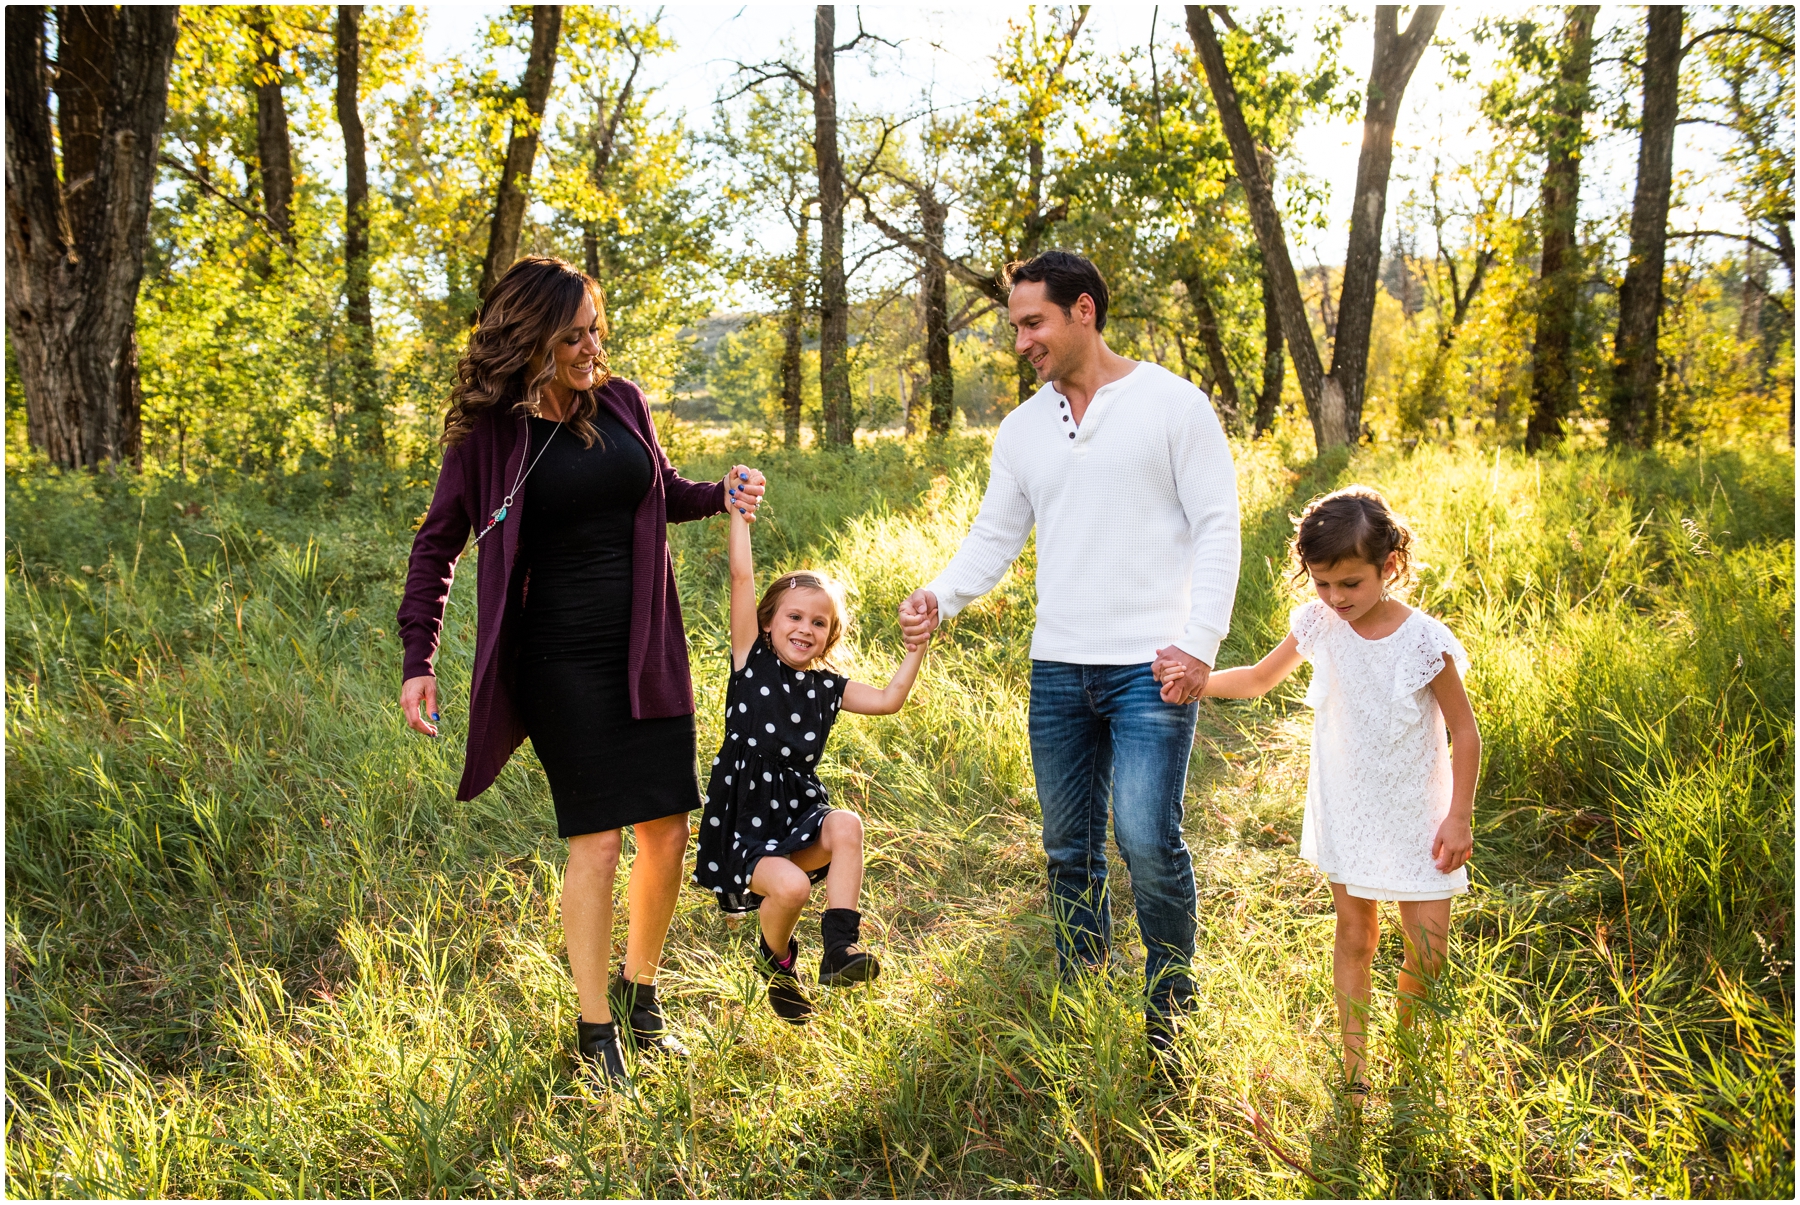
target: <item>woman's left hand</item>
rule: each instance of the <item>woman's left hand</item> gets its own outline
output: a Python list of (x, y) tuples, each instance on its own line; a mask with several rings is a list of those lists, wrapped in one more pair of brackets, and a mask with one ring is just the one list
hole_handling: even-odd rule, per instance
[(1469, 819), (1452, 814), (1442, 822), (1436, 834), (1432, 848), (1432, 856), (1439, 873), (1450, 874), (1468, 862), (1472, 854), (1473, 844), (1472, 826)]
[(766, 479), (761, 472), (743, 465), (734, 465), (726, 478), (726, 503), (728, 508), (744, 515), (747, 522), (755, 522), (756, 513), (766, 489)]

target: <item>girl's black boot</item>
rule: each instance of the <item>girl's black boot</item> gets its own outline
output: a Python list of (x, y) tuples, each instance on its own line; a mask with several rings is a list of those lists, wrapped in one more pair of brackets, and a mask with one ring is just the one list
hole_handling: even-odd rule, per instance
[(879, 974), (879, 964), (873, 956), (857, 947), (860, 937), (860, 912), (850, 909), (826, 909), (820, 918), (824, 949), (820, 965), (819, 980), (820, 986), (833, 986), (874, 980)]
[(632, 1086), (618, 1038), (616, 1022), (589, 1023), (583, 1020), (576, 1020), (578, 1054), (583, 1064), (602, 1084), (615, 1090), (630, 1092)]
[(764, 939), (760, 935), (756, 961), (758, 968), (768, 980), (768, 996), (771, 1006), (778, 1016), (792, 1024), (804, 1024), (813, 1012), (813, 1006), (806, 996), (797, 977), (798, 963), (798, 938), (790, 937), (786, 967), (778, 962)]
[(640, 1052), (653, 1055), (668, 1054), (680, 1057), (688, 1057), (688, 1049), (668, 1031), (658, 1000), (654, 984), (642, 984), (627, 980), (622, 967), (609, 986), (609, 998), (615, 1017), (623, 1016), (627, 1022), (629, 1039)]

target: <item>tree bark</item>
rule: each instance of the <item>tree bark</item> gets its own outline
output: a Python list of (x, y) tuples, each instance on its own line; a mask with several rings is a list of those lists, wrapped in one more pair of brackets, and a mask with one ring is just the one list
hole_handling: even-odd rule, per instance
[(1261, 274), (1261, 287), (1263, 310), (1264, 349), (1262, 369), (1262, 383), (1253, 420), (1253, 437), (1261, 437), (1271, 430), (1281, 393), (1285, 372), (1280, 314), (1276, 302), (1275, 290), (1265, 266)]
[(1270, 185), (1259, 164), (1257, 151), (1206, 7), (1189, 4), (1186, 8), (1188, 28), (1204, 70), (1232, 154), (1235, 171), (1244, 190), (1254, 230), (1264, 261), (1266, 282), (1273, 287), (1275, 307), (1314, 430), (1316, 444), (1321, 451), (1344, 443), (1340, 394), (1333, 422), (1324, 421), (1326, 380), (1286, 242), (1279, 213)]
[(1650, 447), (1658, 431), (1657, 398), (1660, 374), (1657, 345), (1669, 204), (1671, 199), (1673, 141), (1677, 114), (1683, 8), (1651, 5), (1648, 12), (1644, 65), (1643, 104), (1637, 179), (1630, 232), (1630, 258), (1619, 296), (1619, 319), (1615, 339), (1609, 432), (1610, 445)]
[(60, 466), (89, 467), (141, 457), (140, 398), (136, 361), (135, 312), (176, 34), (174, 6), (64, 6), (58, 12), (58, 121), (65, 151), (60, 174), (50, 108), (44, 6), (12, 6), (5, 13), (6, 315), (27, 405), (27, 440)]
[(826, 443), (836, 446), (853, 446), (855, 429), (848, 360), (848, 302), (843, 256), (844, 222), (844, 183), (838, 141), (837, 97), (835, 87), (835, 6), (818, 4), (815, 10), (814, 99), (815, 119), (815, 156), (820, 198), (820, 375), (821, 397)]
[(1360, 430), (1375, 299), (1380, 270), (1382, 229), (1393, 154), (1393, 133), (1404, 92), (1433, 35), (1443, 6), (1417, 6), (1404, 34), (1398, 30), (1398, 6), (1382, 5), (1375, 9), (1373, 62), (1365, 91), (1367, 98), (1343, 280), (1340, 294), (1331, 376), (1342, 389), (1346, 437), (1353, 441)]
[[(615, 101), (609, 107), (604, 96), (599, 97), (590, 131), (592, 146), (590, 166), (590, 183), (597, 194), (602, 193), (606, 185), (608, 172), (614, 157), (619, 127), (632, 95), (636, 76), (642, 64), (644, 53), (642, 48), (634, 47), (631, 51), (633, 59), (632, 67)], [(590, 220), (583, 223), (585, 270), (590, 277), (599, 281), (602, 269), (599, 253), (599, 231), (596, 221)]]
[(784, 446), (795, 448), (799, 447), (803, 397), (802, 359), (804, 323), (807, 307), (807, 284), (810, 266), (808, 243), (810, 221), (803, 206), (797, 231), (793, 266), (789, 278), (788, 304), (783, 326), (784, 345), (781, 364)]
[(1198, 273), (1189, 273), (1183, 280), (1196, 320), (1199, 338), (1207, 357), (1209, 373), (1214, 383), (1212, 400), (1227, 431), (1241, 432), (1241, 423), (1239, 394), (1233, 373), (1225, 353), (1217, 319), (1205, 286)]
[(1404, 34), (1398, 31), (1397, 6), (1376, 6), (1374, 58), (1368, 83), (1364, 126), (1330, 375), (1325, 375), (1310, 331), (1272, 191), (1258, 163), (1257, 150), (1205, 6), (1188, 5), (1188, 27), (1204, 68), (1248, 203), (1266, 267), (1275, 284), (1282, 326), (1314, 427), (1316, 444), (1321, 452), (1348, 443), (1360, 427), (1375, 291), (1380, 269), (1380, 243), (1391, 163), (1394, 122), (1406, 87), (1435, 30), (1443, 6), (1418, 6)]
[[(1027, 142), (1027, 192), (1028, 210), (1022, 226), (1022, 236), (1016, 260), (1027, 263), (1039, 253), (1044, 235), (1050, 224), (1043, 212), (1044, 148), (1041, 134), (1034, 121)], [(1023, 405), (1040, 387), (1035, 368), (1025, 356), (1015, 355), (1015, 367), (1017, 402)]]
[(272, 31), (270, 11), (267, 6), (256, 6), (251, 11), (249, 25), (256, 42), (256, 63), (252, 81), (256, 104), (258, 171), (263, 194), (265, 214), (283, 242), (292, 246), (294, 241), (291, 207), (294, 187), (290, 130), (283, 92), (282, 49)]
[(518, 257), (518, 246), (528, 199), (526, 193), (534, 163), (543, 115), (554, 77), (562, 14), (562, 5), (532, 6), (533, 38), (519, 94), (527, 113), (514, 115), (506, 158), (496, 195), (496, 201), (480, 289), (482, 300)]
[(360, 115), (360, 25), (363, 6), (339, 6), (336, 27), (336, 109), (346, 154), (345, 236), (346, 309), (350, 347), (351, 411), (359, 447), (366, 452), (379, 454), (384, 446), (384, 413), (376, 381), (370, 278), (370, 230), (365, 130)]
[(1565, 419), (1576, 403), (1573, 352), (1574, 327), (1582, 274), (1576, 239), (1583, 121), (1590, 101), (1588, 92), (1597, 4), (1569, 7), (1558, 81), (1546, 133), (1547, 162), (1541, 192), (1541, 257), (1531, 393), (1533, 410), (1526, 431), (1526, 447), (1530, 452), (1562, 441)]
[(925, 247), (921, 285), (925, 322), (929, 403), (929, 431), (940, 437), (950, 431), (955, 412), (954, 383), (948, 309), (948, 267), (942, 250), (949, 207), (928, 188), (920, 187), (916, 192)]

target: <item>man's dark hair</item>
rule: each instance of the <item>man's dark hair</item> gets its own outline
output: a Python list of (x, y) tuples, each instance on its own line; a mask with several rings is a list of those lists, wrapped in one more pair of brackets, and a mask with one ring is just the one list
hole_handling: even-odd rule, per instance
[(1081, 255), (1061, 250), (1052, 250), (1041, 253), (1029, 261), (1016, 261), (1006, 266), (1005, 282), (1009, 288), (1025, 282), (1044, 282), (1047, 298), (1070, 316), (1072, 307), (1082, 294), (1087, 294), (1095, 304), (1095, 330), (1103, 332), (1106, 324), (1109, 301), (1107, 285), (1093, 262)]

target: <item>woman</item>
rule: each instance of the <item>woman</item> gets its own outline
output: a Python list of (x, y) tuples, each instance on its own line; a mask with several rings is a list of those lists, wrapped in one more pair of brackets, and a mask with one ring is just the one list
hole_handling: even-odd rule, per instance
[[(445, 455), (431, 506), (415, 538), (398, 624), (406, 658), (400, 704), (412, 728), (437, 736), (436, 682), (432, 670), (454, 567), (473, 528), (478, 546), (477, 635), (465, 767), (456, 798), (470, 800), (492, 783), (514, 750), (528, 735), (548, 777), (560, 834), (570, 846), (561, 905), (565, 937), (581, 1010), (576, 1032), (579, 1053), (607, 1082), (628, 1084), (613, 1010), (624, 1012), (641, 1051), (687, 1053), (666, 1030), (653, 985), (681, 880), (690, 810), (698, 804), (693, 697), (684, 630), (664, 525), (723, 513), (730, 502), (752, 516), (764, 491), (762, 474), (738, 465), (722, 483), (694, 483), (678, 476), (660, 445), (643, 392), (607, 372), (603, 299), (595, 282), (561, 260), (533, 256), (515, 263), (486, 299), (462, 360), (444, 428)], [(615, 875), (625, 826), (633, 826), (637, 849), (629, 884), (629, 930), (624, 967), (608, 982)]]

